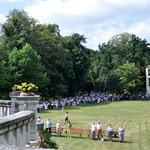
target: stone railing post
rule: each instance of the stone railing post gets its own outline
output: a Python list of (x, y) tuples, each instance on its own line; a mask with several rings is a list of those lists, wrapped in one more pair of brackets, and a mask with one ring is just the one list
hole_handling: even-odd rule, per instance
[(11, 99), (11, 105), (10, 114), (15, 114), (13, 113), (19, 112), (18, 104), (17, 103), (16, 97), (20, 95), (21, 92), (19, 91), (14, 91), (9, 94), (9, 95)]
[(34, 115), (35, 113), (33, 120), (31, 120), (30, 125), (30, 141), (37, 141), (37, 126), (36, 122), (37, 118), (37, 105), (40, 99), (40, 96), (38, 95), (34, 95), (36, 96), (17, 96), (16, 99), (19, 106), (19, 111), (27, 110), (34, 111)]

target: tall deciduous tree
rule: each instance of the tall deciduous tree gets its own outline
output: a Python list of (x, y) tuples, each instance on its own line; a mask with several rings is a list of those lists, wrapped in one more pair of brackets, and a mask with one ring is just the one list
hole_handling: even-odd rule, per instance
[(19, 10), (15, 9), (11, 11), (10, 11), (6, 21), (2, 26), (2, 42), (6, 44), (4, 45), (8, 45), (9, 49), (9, 50), (13, 50), (14, 47), (18, 48), (16, 49), (21, 49), (27, 42), (28, 44), (31, 39), (32, 41), (30, 34), (31, 36), (33, 26), (38, 22), (35, 19), (28, 16), (27, 12), (23, 11), (25, 10)]
[(90, 50), (83, 45), (84, 44), (86, 43), (86, 38), (84, 36), (77, 33), (75, 33), (71, 36), (65, 37), (66, 41), (64, 45), (65, 48), (69, 50), (71, 57), (71, 59), (73, 63), (73, 69), (75, 77), (75, 78), (70, 81), (70, 86), (69, 86), (70, 91), (74, 91), (77, 92), (81, 90), (86, 90), (87, 72), (87, 71), (89, 67), (90, 62), (89, 61)]
[(122, 89), (123, 93), (129, 95), (135, 93), (133, 92), (138, 92), (139, 89), (140, 91), (142, 83), (140, 74), (140, 70), (136, 67), (134, 63), (129, 63), (128, 60), (125, 64), (118, 66), (118, 69), (117, 67), (116, 72), (119, 78), (120, 82), (120, 88)]
[(39, 87), (39, 92), (42, 92), (44, 95), (47, 90), (47, 86), (45, 86), (49, 84), (49, 82), (50, 82), (48, 77), (47, 76), (47, 72), (46, 74), (45, 69), (42, 65), (40, 61), (41, 59), (41, 58), (33, 48), (28, 44), (27, 44), (20, 50), (19, 50), (15, 48), (9, 55), (9, 64), (10, 66), (13, 84), (19, 84), (23, 82), (32, 83), (33, 83)]
[[(101, 59), (99, 63), (100, 67), (100, 81), (104, 83), (104, 89), (108, 90), (109, 91), (110, 90), (110, 86), (112, 75), (115, 77), (115, 75), (113, 75), (113, 71), (120, 65), (122, 65), (127, 61), (129, 61), (129, 63), (135, 63), (135, 66), (139, 68), (140, 70), (140, 74), (143, 78), (143, 81), (146, 81), (145, 80), (145, 75), (144, 77), (145, 71), (145, 67), (149, 64), (150, 60), (150, 57), (148, 57), (150, 54), (149, 42), (148, 44), (146, 41), (147, 40), (143, 40), (138, 37), (135, 36), (135, 35), (127, 33), (123, 33), (115, 36), (110, 39), (107, 43), (103, 43), (102, 45), (99, 45), (99, 51), (101, 55)], [(143, 87), (145, 87), (145, 86), (144, 82), (141, 83), (143, 83)], [(118, 84), (117, 81), (116, 84)]]
[(8, 66), (7, 68), (6, 62), (4, 60), (0, 60), (0, 99), (8, 99), (9, 97), (9, 92), (7, 92), (11, 90), (11, 85), (10, 84), (11, 80), (10, 75), (10, 70)]
[(70, 58), (70, 54), (68, 50), (62, 46), (63, 41), (64, 43), (64, 39), (61, 35), (60, 37), (59, 28), (59, 26), (55, 24), (51, 24), (45, 25), (40, 24), (36, 26), (35, 26), (33, 30), (33, 35), (31, 43), (33, 46), (33, 47), (42, 58), (41, 60), (43, 65), (45, 66), (46, 70), (51, 81), (49, 86), (49, 90), (50, 96), (56, 96), (54, 95), (60, 96), (68, 93), (69, 85), (69, 79), (73, 77), (72, 64), (72, 62)]

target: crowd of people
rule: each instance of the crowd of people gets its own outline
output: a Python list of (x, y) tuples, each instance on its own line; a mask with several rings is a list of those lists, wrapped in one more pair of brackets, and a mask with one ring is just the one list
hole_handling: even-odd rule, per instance
[[(96, 124), (93, 120), (92, 122), (91, 127), (91, 139), (94, 140), (96, 139), (96, 135), (98, 140), (103, 141), (104, 141), (104, 138), (102, 133), (101, 135), (103, 127), (101, 122), (99, 120)], [(70, 130), (71, 130), (72, 125), (70, 121), (69, 120), (69, 115), (67, 111), (65, 114), (64, 124), (66, 124), (67, 125), (65, 131), (67, 137), (71, 138)], [(124, 143), (124, 129), (122, 125), (120, 125), (117, 132), (118, 132), (118, 136), (119, 142)], [(108, 142), (112, 142), (113, 134), (114, 129), (113, 128), (111, 124), (107, 127), (107, 129), (106, 130), (108, 138)], [(51, 118), (48, 118), (45, 123), (45, 127), (46, 131), (50, 133), (51, 135), (52, 121), (49, 119)], [(55, 128), (56, 126), (56, 132), (58, 137), (62, 136), (61, 135), (61, 130), (62, 132), (61, 128), (62, 128), (60, 120), (59, 119), (56, 123)], [(37, 125), (38, 129), (40, 127), (39, 125), (41, 124), (42, 120), (40, 116), (38, 116), (37, 121)]]
[(72, 97), (60, 98), (55, 98), (51, 100), (46, 100), (40, 101), (40, 102), (37, 107), (38, 109), (38, 113), (40, 110), (47, 109), (54, 109), (52, 108), (60, 109), (64, 109), (64, 107), (75, 107), (80, 104), (92, 104), (105, 102), (110, 101), (118, 101), (124, 98), (120, 95), (114, 94), (110, 94), (97, 92), (95, 93), (90, 93), (82, 94), (82, 95), (80, 94), (76, 96)]
[[(65, 107), (71, 107), (71, 106), (75, 107), (79, 104), (92, 104), (105, 102), (112, 101), (118, 101), (124, 99), (124, 97), (120, 95), (115, 94), (99, 93), (89, 93), (91, 94), (79, 95), (74, 97), (64, 98), (56, 98), (51, 101), (42, 101), (42, 102), (38, 104), (38, 112), (40, 112), (40, 110), (47, 109), (52, 109), (55, 107), (56, 109), (60, 109), (64, 110)], [(93, 120), (91, 127), (91, 139), (96, 139), (96, 135), (98, 140), (103, 141), (104, 139), (102, 134), (101, 133), (103, 127), (100, 121), (99, 120), (96, 124)], [(69, 115), (67, 111), (65, 114), (64, 124), (66, 124), (66, 127), (65, 132), (67, 136), (71, 138), (70, 131), (70, 130), (72, 126), (71, 122), (69, 120)], [(112, 137), (114, 129), (113, 128), (111, 124), (107, 127), (107, 131), (108, 141), (112, 142)], [(118, 129), (119, 142), (124, 142), (124, 129), (121, 124), (119, 128)], [(45, 123), (45, 129), (51, 134), (52, 121), (51, 121), (49, 117)], [(55, 124), (57, 136), (60, 137), (61, 135), (61, 123), (59, 119)], [(39, 122), (39, 120), (41, 121), (40, 115), (37, 120), (37, 126)]]
[[(67, 137), (71, 138), (70, 131), (70, 130), (72, 126), (70, 121), (69, 120), (69, 116), (68, 112), (65, 113), (65, 117), (64, 124), (66, 124), (67, 125), (65, 131)], [(62, 132), (61, 128), (61, 126), (62, 128), (61, 123), (59, 119), (56, 124), (56, 132), (58, 137), (62, 136), (61, 135), (61, 130)]]
[[(99, 93), (89, 93), (91, 94), (79, 95), (74, 97), (64, 98), (56, 98), (51, 101), (42, 101), (42, 102), (38, 104), (38, 112), (40, 112), (40, 110), (47, 109), (53, 109), (54, 107), (60, 109), (64, 110), (65, 107), (71, 107), (71, 106), (75, 107), (79, 104), (92, 104), (105, 102), (112, 101), (118, 101), (124, 99), (124, 97), (120, 95), (115, 94)], [(96, 124), (93, 120), (91, 127), (91, 139), (94, 140), (97, 138), (98, 140), (103, 141), (104, 139), (103, 135), (101, 133), (103, 127), (101, 122), (99, 120)], [(67, 137), (71, 138), (70, 130), (72, 126), (71, 122), (69, 120), (69, 115), (67, 111), (65, 114), (64, 124), (66, 124), (66, 127), (65, 132), (67, 136)], [(118, 138), (120, 142), (124, 143), (124, 129), (122, 125), (120, 125), (117, 132), (118, 132)], [(111, 142), (112, 142), (112, 138), (114, 129), (113, 128), (111, 124), (107, 127), (106, 132), (107, 130), (108, 141)], [(49, 117), (46, 122), (44, 124), (46, 131), (50, 133), (51, 134), (52, 121), (51, 121)], [(59, 119), (55, 124), (57, 136), (60, 137), (61, 135), (61, 123)], [(40, 115), (37, 120), (37, 127), (39, 123), (40, 125), (41, 119)]]
[[(72, 126), (71, 122), (69, 120), (69, 115), (67, 111), (65, 114), (64, 124), (68, 125), (66, 127), (66, 128), (65, 132), (67, 137), (71, 138), (70, 131), (70, 130)], [(50, 118), (47, 118), (46, 122), (44, 124), (46, 131), (51, 134), (52, 122)], [(62, 136), (61, 135), (61, 123), (59, 119), (56, 123), (55, 128), (56, 126), (56, 132), (58, 137)], [(38, 129), (42, 129), (44, 127), (42, 126), (41, 128), (41, 125), (43, 125), (41, 116), (38, 116), (37, 119), (37, 127)]]
[(61, 98), (63, 97), (55, 98), (54, 98), (50, 100), (41, 100), (37, 106), (38, 112), (41, 110), (46, 109), (54, 109), (52, 108), (60, 109), (64, 110), (64, 107), (75, 107), (80, 104), (92, 104), (106, 102), (110, 101), (110, 102), (123, 100), (127, 100), (132, 99), (132, 100), (136, 99), (140, 99), (144, 100), (148, 98), (141, 92), (134, 95), (128, 96), (116, 94), (111, 94), (99, 92), (92, 92), (90, 93), (79, 94), (73, 97), (69, 97)]

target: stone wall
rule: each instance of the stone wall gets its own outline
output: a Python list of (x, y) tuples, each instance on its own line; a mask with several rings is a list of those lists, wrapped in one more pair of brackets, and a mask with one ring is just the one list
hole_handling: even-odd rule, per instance
[(30, 143), (30, 131), (31, 133), (30, 127), (30, 123), (33, 119), (35, 115), (33, 111), (25, 110), (26, 111), (21, 111), (12, 115), (6, 116), (1, 118), (0, 121), (0, 144), (3, 145), (9, 145), (24, 146), (29, 143)]

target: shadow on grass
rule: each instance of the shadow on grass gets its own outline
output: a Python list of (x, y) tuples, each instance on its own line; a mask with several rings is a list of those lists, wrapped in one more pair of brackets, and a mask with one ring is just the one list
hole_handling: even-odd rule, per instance
[(108, 139), (104, 139), (104, 141), (101, 141), (97, 139), (93, 140), (90, 138), (83, 136), (80, 137), (75, 135), (71, 135), (71, 138), (68, 137), (64, 135), (61, 135), (61, 137), (57, 137), (57, 135), (52, 135), (52, 137), (66, 139), (79, 139), (83, 140), (96, 141), (103, 143), (114, 143), (123, 144), (127, 144), (125, 143), (129, 144), (136, 143), (132, 141), (124, 141), (124, 143), (119, 142), (119, 140), (117, 139), (113, 139), (113, 141), (111, 142), (108, 141)]
[[(71, 139), (89, 139), (86, 137), (81, 137), (83, 136), (80, 137), (75, 135), (71, 135), (71, 138), (66, 136), (67, 135), (61, 135), (61, 137), (58, 137), (59, 138), (61, 138), (68, 139), (66, 138)], [(58, 135), (52, 135), (52, 137), (56, 137), (57, 139), (57, 136)]]

